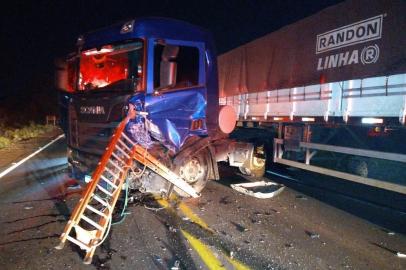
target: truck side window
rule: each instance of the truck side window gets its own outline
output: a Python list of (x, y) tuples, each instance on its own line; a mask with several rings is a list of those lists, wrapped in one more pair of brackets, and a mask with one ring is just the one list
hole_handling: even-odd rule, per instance
[(154, 50), (154, 88), (156, 89), (169, 90), (190, 87), (198, 85), (199, 65), (199, 48), (188, 46), (164, 45), (156, 44)]

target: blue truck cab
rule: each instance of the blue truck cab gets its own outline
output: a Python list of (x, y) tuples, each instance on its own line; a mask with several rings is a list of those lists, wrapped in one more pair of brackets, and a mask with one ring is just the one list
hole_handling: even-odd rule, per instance
[(202, 28), (181, 21), (164, 18), (141, 18), (108, 27), (79, 36), (77, 44), (77, 52), (71, 55), (65, 68), (67, 72), (66, 81), (60, 96), (61, 119), (62, 126), (67, 135), (68, 149), (68, 160), (75, 178), (82, 179), (94, 169), (115, 127), (124, 116), (129, 103), (134, 104), (138, 111), (143, 111), (152, 127), (151, 131), (170, 149), (175, 152), (180, 151), (188, 138), (195, 136), (204, 137), (216, 132), (218, 125), (218, 87), (216, 53), (211, 34)]

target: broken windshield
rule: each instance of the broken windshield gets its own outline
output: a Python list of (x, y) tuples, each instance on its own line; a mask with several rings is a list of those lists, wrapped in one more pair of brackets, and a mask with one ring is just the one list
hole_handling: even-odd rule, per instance
[(81, 52), (80, 61), (78, 87), (78, 91), (95, 90), (133, 91), (137, 90), (141, 90), (142, 85), (143, 69), (143, 45), (142, 41), (135, 41), (137, 42), (115, 45), (106, 45), (100, 48), (95, 48)]

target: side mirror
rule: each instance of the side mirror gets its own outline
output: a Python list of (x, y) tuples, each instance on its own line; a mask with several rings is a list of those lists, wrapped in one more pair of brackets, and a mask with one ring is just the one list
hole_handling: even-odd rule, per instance
[(55, 59), (55, 87), (60, 90), (67, 91), (68, 87), (68, 79), (67, 62), (62, 60), (63, 59)]
[(169, 87), (175, 84), (176, 83), (177, 67), (177, 62), (161, 61), (160, 66), (160, 88), (164, 88)]

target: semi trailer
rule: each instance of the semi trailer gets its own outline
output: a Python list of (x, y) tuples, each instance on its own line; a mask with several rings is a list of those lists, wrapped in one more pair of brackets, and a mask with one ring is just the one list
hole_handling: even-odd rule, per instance
[[(218, 162), (225, 161), (247, 175), (262, 176), (265, 171), (265, 162), (294, 167), (400, 193), (406, 194), (406, 148), (404, 143), (406, 110), (406, 36), (403, 31), (406, 26), (406, 5), (401, 1), (346, 1), (230, 51), (217, 57), (213, 38), (208, 31), (185, 22), (161, 18), (139, 18), (84, 34), (78, 38), (76, 51), (58, 65), (59, 104), (61, 109), (61, 125), (67, 137), (69, 167), (74, 178), (88, 181), (117, 125), (127, 114), (130, 108), (134, 108), (136, 115), (126, 127), (126, 134), (149, 151), (154, 156), (200, 193), (209, 179), (219, 179)], [(128, 187), (150, 193), (168, 192), (171, 186), (158, 174), (147, 168), (142, 175), (129, 171)]]

